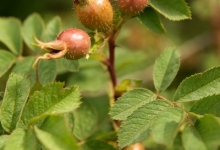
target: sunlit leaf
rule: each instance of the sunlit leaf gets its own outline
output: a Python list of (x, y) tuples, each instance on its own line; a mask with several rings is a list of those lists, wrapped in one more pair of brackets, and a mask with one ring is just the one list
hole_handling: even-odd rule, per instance
[(3, 149), (7, 140), (9, 136), (10, 135), (4, 135), (0, 136), (0, 150), (4, 150)]
[(25, 76), (18, 74), (11, 74), (7, 82), (6, 89), (4, 95), (3, 101), (1, 107), (1, 111), (0, 115), (1, 123), (4, 129), (9, 132), (13, 131), (16, 127), (18, 122), (19, 122), (23, 108), (27, 100), (29, 93), (30, 89), (30, 85), (29, 81)]
[(62, 83), (52, 83), (45, 86), (40, 90), (42, 91), (36, 91), (29, 100), (25, 107), (22, 115), (22, 119), (26, 125), (35, 123), (37, 121), (51, 114), (59, 114), (72, 111), (78, 107), (80, 103), (80, 95), (79, 88), (77, 87), (71, 87), (67, 89), (63, 89), (64, 84)]
[(13, 131), (13, 132), (8, 138), (6, 142), (4, 150), (37, 150), (38, 148), (37, 142), (34, 132), (32, 130), (26, 131), (22, 129), (17, 129)]

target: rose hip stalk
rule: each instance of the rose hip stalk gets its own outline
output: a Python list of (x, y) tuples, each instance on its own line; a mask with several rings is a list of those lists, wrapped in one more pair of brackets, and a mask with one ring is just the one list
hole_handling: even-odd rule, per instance
[(90, 38), (88, 34), (84, 31), (80, 29), (75, 28), (71, 28), (64, 31), (60, 34), (58, 36), (56, 40), (49, 42), (42, 42), (35, 38), (36, 43), (37, 42), (36, 46), (37, 46), (48, 51), (48, 53), (47, 53), (42, 56), (38, 57), (34, 64), (35, 65), (41, 59), (54, 59), (64, 57), (68, 59), (72, 59), (74, 60), (79, 59), (87, 55), (88, 55), (91, 44)]
[(86, 27), (93, 30), (96, 30), (104, 32), (110, 32), (113, 26), (113, 9), (111, 3), (110, 4), (109, 0), (73, 0), (73, 2), (75, 5), (74, 9), (75, 7), (76, 14), (81, 23)]
[(118, 0), (118, 6), (122, 13), (126, 14), (127, 15), (136, 15), (138, 14), (145, 9), (146, 5), (147, 7), (148, 0)]

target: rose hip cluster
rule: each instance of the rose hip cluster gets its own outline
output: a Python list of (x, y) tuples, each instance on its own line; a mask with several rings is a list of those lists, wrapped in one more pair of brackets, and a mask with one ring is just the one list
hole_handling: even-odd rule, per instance
[[(78, 18), (84, 26), (90, 29), (95, 30), (101, 31), (107, 33), (111, 32), (111, 31), (114, 27), (113, 21), (114, 19), (114, 13), (112, 5), (109, 0), (73, 0), (74, 5), (74, 9)], [(118, 7), (123, 15), (126, 15), (131, 16), (136, 15), (143, 11), (146, 6), (147, 6), (148, 0), (118, 0), (118, 4), (117, 2)]]
[[(40, 59), (54, 59), (64, 57), (68, 59), (72, 59), (74, 60), (79, 59), (87, 55), (91, 46), (91, 40), (88, 34), (84, 31), (80, 29), (75, 28), (71, 28), (64, 31), (60, 34), (58, 36), (54, 41), (48, 42), (43, 42), (35, 38), (36, 45), (43, 49), (47, 50), (49, 52), (40, 57), (35, 61), (35, 65)], [(74, 9), (78, 18), (83, 25), (88, 28), (92, 30), (97, 30), (98, 32), (102, 32), (106, 34), (111, 34), (111, 32), (114, 28), (114, 24), (113, 22), (114, 18), (114, 13), (112, 5), (109, 0), (73, 0), (74, 5)], [(136, 15), (142, 11), (147, 5), (148, 0), (118, 0), (118, 7), (122, 14), (131, 16)]]

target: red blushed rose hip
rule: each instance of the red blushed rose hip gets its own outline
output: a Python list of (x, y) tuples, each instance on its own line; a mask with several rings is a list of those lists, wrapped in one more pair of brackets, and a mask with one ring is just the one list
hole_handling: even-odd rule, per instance
[(140, 13), (142, 11), (143, 11), (146, 6), (147, 6), (148, 0), (118, 0), (118, 6), (122, 13), (130, 15), (136, 15)]
[(82, 24), (86, 27), (90, 29), (95, 30), (97, 29), (99, 31), (107, 32), (111, 31), (113, 24), (113, 9), (111, 3), (110, 4), (109, 0), (73, 0), (74, 5), (75, 3), (75, 8), (76, 14)]
[(67, 46), (67, 53), (65, 55), (66, 58), (71, 59), (78, 59), (83, 57), (87, 54), (88, 54), (91, 44), (90, 38), (88, 34), (82, 30), (74, 28), (73, 28), (63, 31), (57, 38), (57, 40), (65, 42)]
[(84, 31), (80, 29), (75, 28), (71, 28), (64, 31), (60, 34), (58, 36), (56, 40), (49, 42), (45, 42), (39, 41), (35, 36), (35, 40), (37, 44), (34, 44), (37, 46), (48, 51), (48, 53), (47, 53), (42, 56), (38, 57), (34, 64), (35, 65), (41, 59), (54, 59), (64, 57), (68, 59), (72, 59), (74, 60), (79, 59), (85, 56), (89, 53), (89, 50), (91, 45), (91, 41), (89, 35)]

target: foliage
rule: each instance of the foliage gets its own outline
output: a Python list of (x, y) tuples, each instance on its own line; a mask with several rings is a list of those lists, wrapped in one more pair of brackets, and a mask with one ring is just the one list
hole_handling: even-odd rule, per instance
[[(7, 150), (93, 150), (119, 150), (141, 142), (148, 149), (154, 148), (172, 150), (180, 149), (191, 150), (218, 150), (220, 146), (220, 81), (220, 66), (216, 66), (203, 72), (185, 78), (171, 95), (169, 89), (179, 74), (181, 55), (180, 51), (175, 47), (166, 48), (155, 61), (152, 73), (154, 88), (141, 86), (140, 81), (126, 76), (130, 73), (141, 71), (145, 78), (150, 75), (144, 73), (143, 68), (148, 68), (150, 58), (146, 57), (146, 53), (130, 51), (121, 52), (117, 47), (115, 41), (119, 32), (123, 29), (125, 23), (132, 18), (136, 18), (147, 28), (158, 35), (166, 32), (161, 16), (173, 21), (191, 19), (191, 13), (187, 4), (184, 0), (172, 0), (168, 2), (164, 0), (149, 0), (149, 6), (142, 12), (134, 16), (125, 15), (116, 7), (114, 7), (114, 30), (106, 33), (88, 30), (92, 44), (89, 59), (73, 60), (62, 58), (50, 60), (41, 60), (35, 68), (32, 66), (37, 57), (43, 53), (40, 48), (36, 46), (34, 36), (46, 42), (53, 41), (62, 30), (60, 17), (55, 16), (46, 23), (38, 13), (30, 14), (22, 23), (19, 19), (11, 17), (0, 19), (0, 31), (0, 78), (8, 80), (0, 93), (1, 104), (0, 109), (0, 150)], [(119, 50), (118, 55), (114, 55), (115, 47)], [(109, 43), (109, 53), (104, 50)], [(112, 5), (115, 6), (117, 1), (111, 0)], [(118, 83), (117, 76), (124, 79)], [(167, 97), (166, 92), (170, 94)]]

